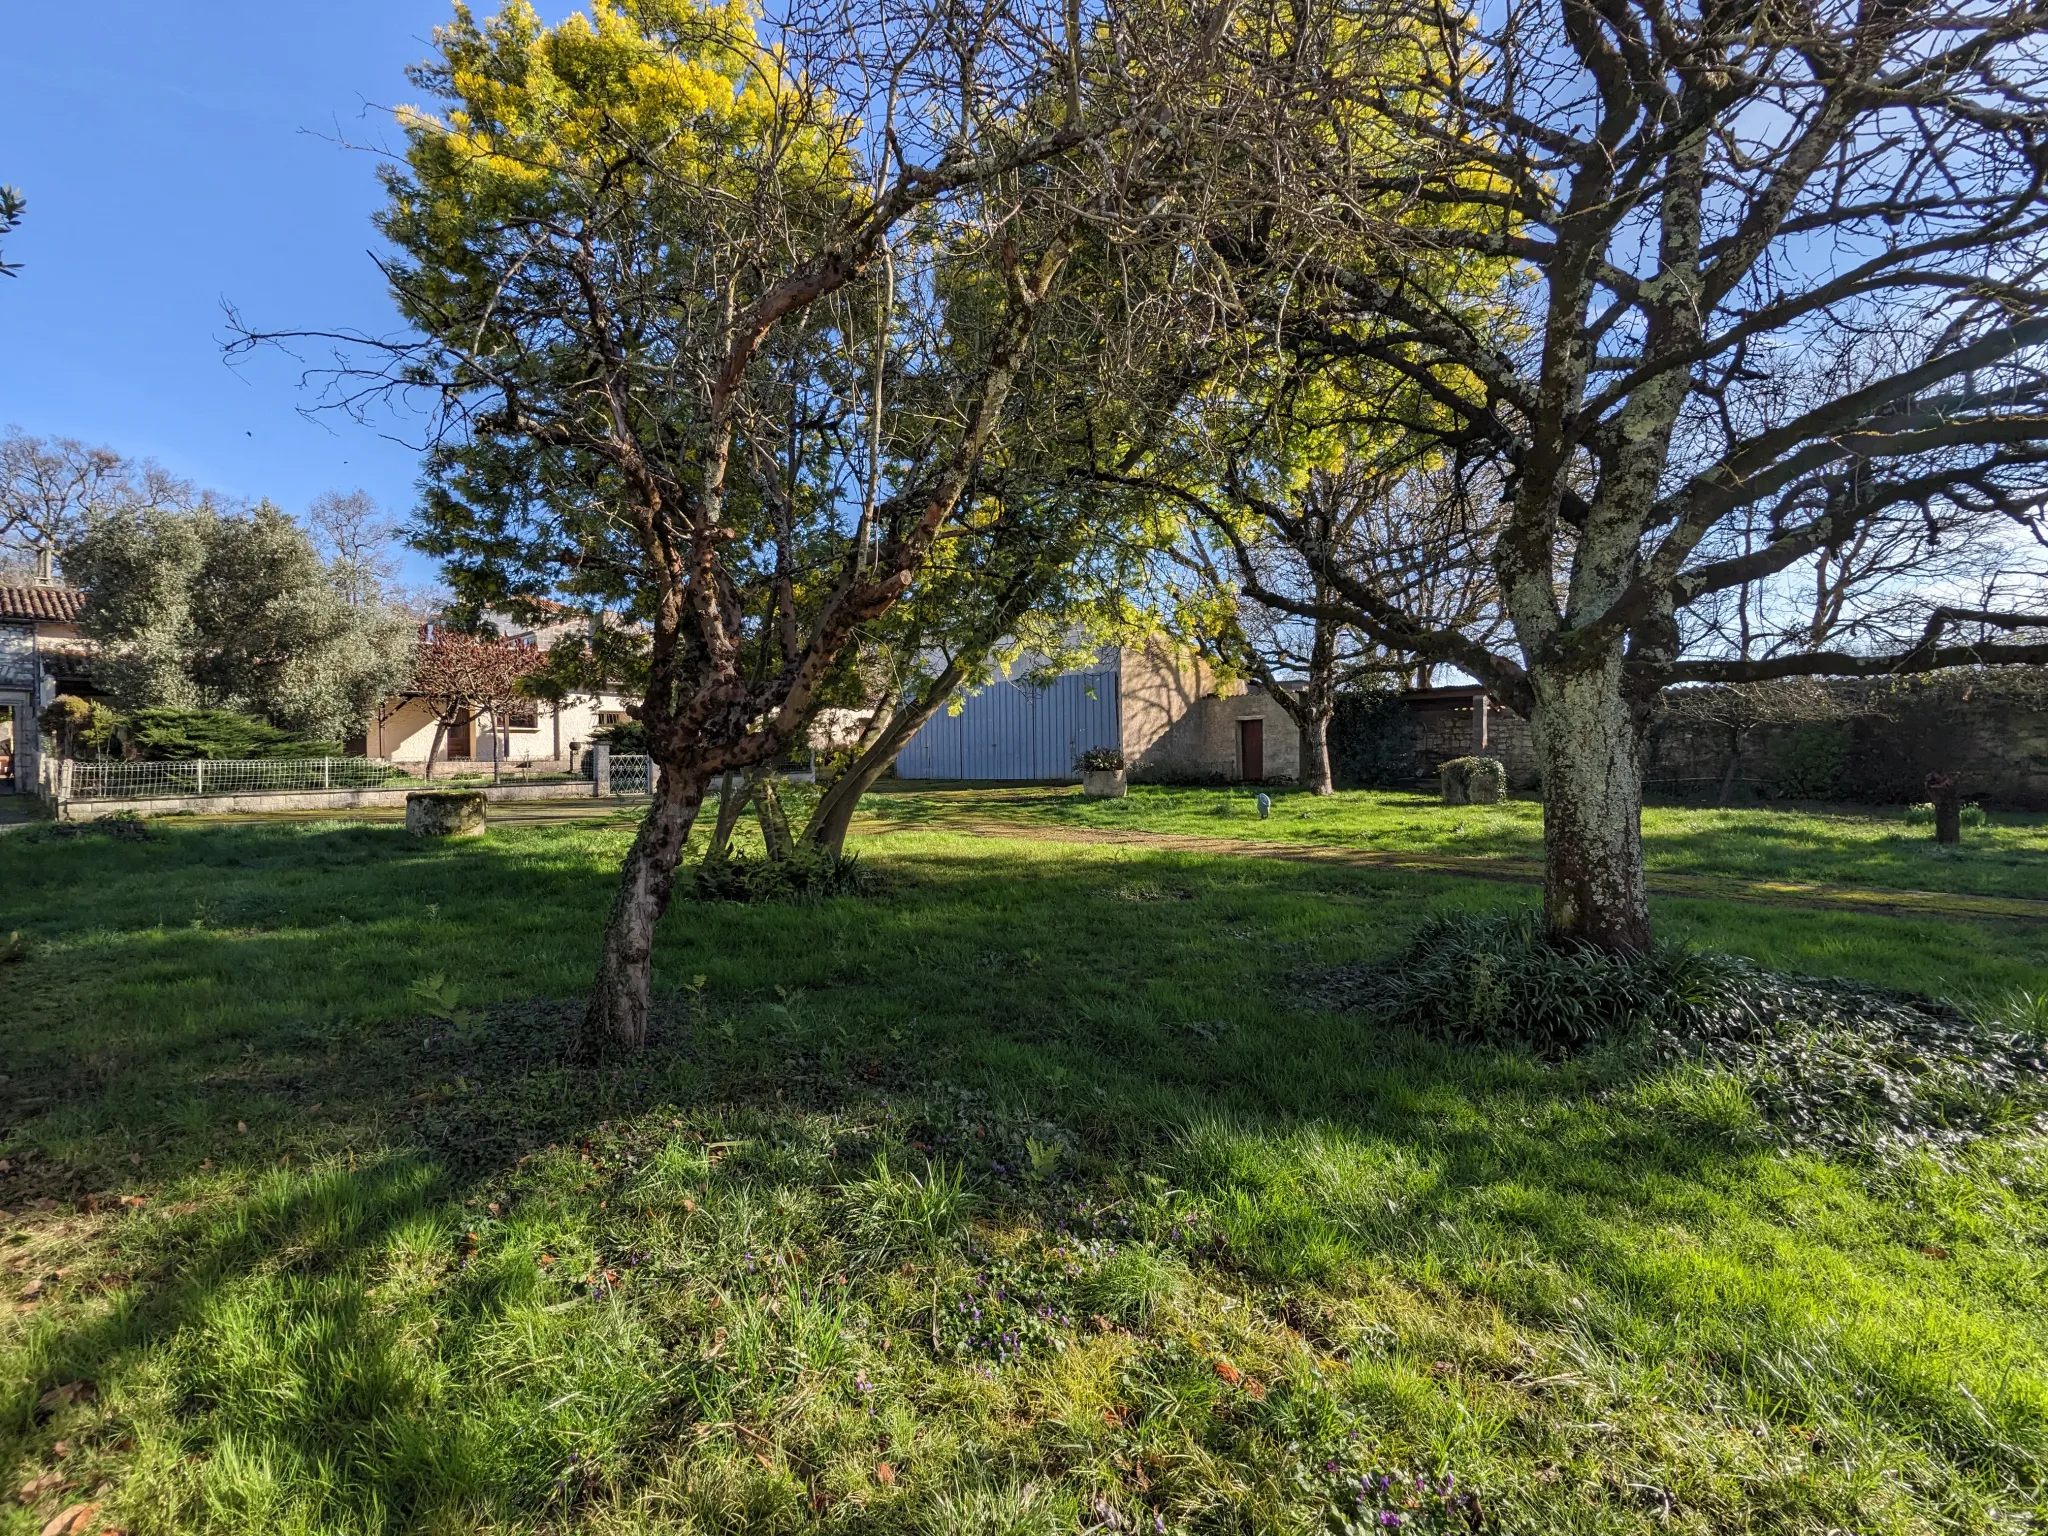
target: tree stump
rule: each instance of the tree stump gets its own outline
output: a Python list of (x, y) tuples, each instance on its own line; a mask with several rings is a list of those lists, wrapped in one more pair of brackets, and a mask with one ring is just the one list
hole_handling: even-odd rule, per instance
[(486, 830), (486, 796), (480, 791), (444, 791), (440, 792), (411, 792), (406, 795), (406, 829), (412, 835), (422, 837), (459, 837), (482, 836)]
[(1931, 773), (1925, 779), (1925, 787), (1934, 808), (1935, 837), (1938, 844), (1958, 844), (1960, 840), (1960, 775)]

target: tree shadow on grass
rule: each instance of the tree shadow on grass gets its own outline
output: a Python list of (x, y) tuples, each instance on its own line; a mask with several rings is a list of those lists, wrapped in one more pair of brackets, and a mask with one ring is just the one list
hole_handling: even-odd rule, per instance
[[(570, 1069), (558, 1046), (578, 1004), (562, 983), (591, 951), (611, 883), (602, 837), (579, 853), (544, 833), (427, 850), (393, 830), (232, 829), (96, 858), (98, 949), (83, 969), (40, 956), (19, 1029), (42, 1031), (15, 1089), (30, 1100), (11, 1137), (96, 1188), (118, 1176), (121, 1140), (148, 1146), (150, 1172), (194, 1181), (192, 1210), (132, 1218), (118, 1241), (136, 1276), (121, 1304), (34, 1337), (7, 1414), (25, 1456), (40, 1442), (32, 1404), (60, 1379), (129, 1379), (145, 1365), (179, 1394), (149, 1443), (160, 1454), (167, 1423), (208, 1468), (212, 1506), (260, 1524), (297, 1499), (309, 1524), (415, 1523), (465, 1507), (534, 1515), (599, 1476), (629, 1487), (688, 1426), (726, 1420), (776, 1429), (776, 1399), (708, 1364), (707, 1289), (745, 1290), (759, 1257), (712, 1231), (682, 1245), (668, 1289), (635, 1280), (634, 1254), (679, 1223), (681, 1190), (869, 1282), (833, 1212), (875, 1151), (958, 1168), (997, 1225), (1044, 1230), (1170, 1185), (1196, 1213), (1182, 1246), (1218, 1283), (1337, 1287), (1362, 1272), (1449, 1281), (1537, 1323), (1569, 1317), (1573, 1294), (1608, 1289), (1652, 1316), (1682, 1304), (1632, 1250), (1648, 1218), (1704, 1226), (1760, 1152), (1737, 1107), (1678, 1096), (1646, 1100), (1612, 1063), (1541, 1064), (1394, 1035), (1304, 999), (1306, 969), (1388, 951), (1416, 905), (1412, 883), (1356, 872), (1035, 849), (897, 857), (879, 899), (749, 908), (679, 903), (662, 936), (663, 1021), (653, 1048), (630, 1062)], [(214, 903), (215, 919), (166, 930), (148, 909), (191, 898)], [(588, 1275), (555, 1275), (542, 1242), (580, 1244)], [(651, 1196), (648, 1169), (680, 1156), (682, 1184)], [(429, 973), (445, 984), (425, 1005), (413, 989)]]

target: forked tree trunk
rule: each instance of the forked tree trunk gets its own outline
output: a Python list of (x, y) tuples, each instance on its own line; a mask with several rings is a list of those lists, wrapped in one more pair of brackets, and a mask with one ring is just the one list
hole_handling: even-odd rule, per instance
[(787, 815), (781, 803), (775, 771), (765, 764), (755, 777), (753, 797), (768, 859), (778, 862), (785, 861), (794, 855), (794, 841)]
[(836, 859), (842, 855), (850, 824), (862, 798), (884, 774), (913, 736), (948, 703), (965, 674), (965, 668), (954, 662), (931, 681), (911, 706), (893, 715), (879, 733), (863, 731), (864, 749), (851, 766), (828, 788), (813, 811), (803, 838), (810, 846)]
[(731, 837), (746, 806), (751, 801), (751, 780), (749, 775), (728, 770), (720, 780), (718, 810), (710, 843), (705, 855), (706, 864), (712, 864), (726, 859), (730, 852)]
[(1637, 724), (1620, 688), (1619, 659), (1604, 666), (1569, 673), (1540, 667), (1530, 671), (1535, 697), (1530, 726), (1544, 785), (1545, 909), (1551, 937), (1587, 943), (1612, 952), (1647, 948), (1651, 935), (1641, 843), (1641, 744)]
[(571, 1045), (571, 1055), (586, 1060), (614, 1050), (637, 1049), (645, 1044), (649, 1030), (651, 958), (656, 928), (672, 897), (678, 864), (701, 801), (703, 782), (693, 774), (670, 770), (662, 773), (651, 805), (623, 865), (619, 887), (607, 921), (597, 975), (582, 1029)]

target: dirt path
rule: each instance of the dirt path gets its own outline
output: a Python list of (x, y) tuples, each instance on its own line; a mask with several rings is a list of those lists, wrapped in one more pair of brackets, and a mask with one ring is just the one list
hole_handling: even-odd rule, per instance
[[(950, 832), (997, 839), (1134, 847), (1166, 852), (1255, 856), (1298, 862), (1540, 885), (1543, 867), (1536, 860), (1360, 849), (1133, 830), (1059, 827), (962, 816), (905, 824), (865, 821), (857, 830), (869, 837), (912, 831)], [(2020, 919), (2048, 923), (2048, 899), (1866, 888), (1778, 879), (1752, 881), (1713, 876), (1651, 872), (1648, 881), (1652, 894), (1900, 915), (1925, 914), (1965, 918)]]

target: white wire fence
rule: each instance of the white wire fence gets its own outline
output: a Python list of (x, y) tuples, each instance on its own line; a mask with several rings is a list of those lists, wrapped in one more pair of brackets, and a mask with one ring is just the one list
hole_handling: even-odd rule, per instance
[(401, 769), (360, 758), (74, 762), (70, 765), (69, 797), (73, 799), (123, 799), (297, 792), (332, 789), (380, 787), (418, 782), (414, 776)]

